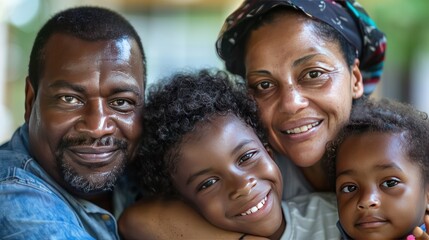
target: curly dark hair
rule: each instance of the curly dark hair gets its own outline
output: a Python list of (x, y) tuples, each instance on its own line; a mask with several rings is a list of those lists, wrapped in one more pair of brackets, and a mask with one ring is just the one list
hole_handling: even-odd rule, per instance
[(204, 69), (194, 73), (178, 73), (156, 85), (151, 86), (148, 90), (148, 98), (146, 102), (143, 122), (144, 132), (132, 170), (137, 183), (146, 191), (144, 195), (171, 196), (179, 196), (171, 181), (170, 174), (174, 172), (180, 152), (180, 145), (185, 135), (196, 130), (196, 125), (207, 122), (214, 117), (233, 114), (253, 129), (262, 142), (266, 143), (265, 132), (258, 119), (256, 103), (247, 94), (244, 82), (239, 78), (235, 78), (224, 71)]
[(332, 188), (335, 189), (336, 169), (336, 162), (337, 152), (342, 143), (350, 136), (369, 132), (394, 133), (404, 133), (405, 142), (403, 144), (404, 149), (412, 161), (420, 167), (424, 183), (425, 184), (429, 183), (429, 128), (428, 115), (418, 110), (411, 105), (387, 99), (382, 99), (378, 101), (366, 99), (363, 101), (359, 101), (354, 105), (349, 122), (342, 128), (335, 139), (327, 143), (326, 151), (324, 161), (327, 168), (330, 183)]

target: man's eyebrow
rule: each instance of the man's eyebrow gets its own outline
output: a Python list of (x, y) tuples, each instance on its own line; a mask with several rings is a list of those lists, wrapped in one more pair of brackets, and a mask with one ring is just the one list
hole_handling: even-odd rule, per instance
[[(49, 85), (49, 88), (68, 88), (80, 93), (85, 93), (86, 90), (85, 87), (79, 85), (73, 84), (67, 81), (63, 80), (58, 80), (53, 83)], [(130, 85), (118, 84), (118, 86), (113, 89), (111, 93), (111, 94), (115, 94), (125, 92), (131, 92), (138, 96), (140, 98), (142, 98), (143, 94), (141, 90), (136, 86)]]
[(73, 84), (67, 81), (63, 80), (58, 80), (48, 86), (50, 88), (66, 88), (71, 89), (75, 91), (81, 93), (83, 93), (87, 90), (83, 87), (75, 84)]
[(114, 94), (126, 92), (131, 92), (138, 96), (138, 97), (142, 97), (143, 94), (142, 93), (140, 89), (135, 86), (129, 85), (121, 85), (117, 87), (116, 87), (112, 90), (111, 94)]

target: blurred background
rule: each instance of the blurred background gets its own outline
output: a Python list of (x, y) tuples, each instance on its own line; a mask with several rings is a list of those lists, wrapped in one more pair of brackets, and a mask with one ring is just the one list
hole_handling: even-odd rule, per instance
[[(110, 8), (124, 15), (135, 27), (141, 38), (146, 52), (149, 84), (178, 70), (211, 67), (224, 68), (216, 53), (214, 43), (226, 17), (240, 4), (242, 0), (53, 0), (0, 0), (0, 144), (9, 139), (15, 128), (24, 122), (24, 89), (30, 52), (36, 34), (40, 27), (55, 13), (69, 7), (83, 5), (95, 5)], [(429, 13), (429, 0), (359, 0), (380, 28), (387, 36), (387, 52), (383, 77), (373, 97), (387, 97), (412, 104), (423, 111), (429, 112), (429, 54)]]

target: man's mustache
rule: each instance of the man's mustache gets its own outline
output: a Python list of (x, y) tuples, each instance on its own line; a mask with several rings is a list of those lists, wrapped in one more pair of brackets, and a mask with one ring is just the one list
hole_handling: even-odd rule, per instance
[(70, 147), (79, 146), (89, 146), (98, 147), (111, 146), (115, 146), (119, 149), (127, 149), (128, 144), (127, 141), (109, 136), (107, 137), (98, 138), (94, 138), (87, 136), (78, 136), (74, 137), (65, 137), (61, 139), (58, 149), (62, 149)]

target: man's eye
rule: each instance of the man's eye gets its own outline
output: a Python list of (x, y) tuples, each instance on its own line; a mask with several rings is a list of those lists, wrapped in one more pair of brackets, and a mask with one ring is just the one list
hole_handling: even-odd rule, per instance
[(393, 180), (388, 180), (383, 182), (382, 185), (383, 186), (389, 188), (393, 187), (399, 184), (399, 181), (397, 180), (391, 179)]
[(82, 104), (82, 102), (75, 97), (71, 96), (61, 96), (60, 99), (65, 102), (69, 104)]
[(130, 104), (130, 102), (123, 99), (117, 99), (119, 100), (112, 101), (112, 105), (115, 106), (122, 106), (126, 104)]
[(201, 191), (208, 188), (214, 184), (219, 180), (217, 179), (211, 178), (213, 179), (210, 179), (204, 182), (199, 186), (198, 191)]
[(111, 100), (110, 105), (111, 107), (117, 109), (119, 111), (132, 111), (134, 109), (134, 105), (135, 105), (132, 101), (124, 99), (116, 99), (112, 101)]
[(346, 185), (348, 186), (344, 186), (341, 190), (341, 192), (348, 193), (355, 191), (357, 188), (357, 186), (353, 185)]

